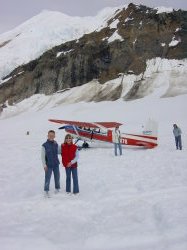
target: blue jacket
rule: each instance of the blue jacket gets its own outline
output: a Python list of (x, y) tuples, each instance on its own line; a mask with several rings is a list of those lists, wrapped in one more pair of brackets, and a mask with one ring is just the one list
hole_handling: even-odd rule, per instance
[(50, 141), (48, 140), (42, 145), (45, 149), (45, 158), (47, 167), (52, 168), (57, 167), (59, 164), (60, 163), (58, 157), (58, 145), (56, 141)]
[(181, 135), (182, 133), (181, 129), (178, 127), (177, 127), (173, 129), (173, 133), (175, 137), (177, 137)]

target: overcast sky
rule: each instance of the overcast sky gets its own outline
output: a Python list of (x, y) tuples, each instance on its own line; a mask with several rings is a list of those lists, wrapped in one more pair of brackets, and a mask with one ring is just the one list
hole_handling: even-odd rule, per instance
[(85, 16), (96, 15), (98, 11), (108, 6), (118, 6), (132, 2), (135, 3), (140, 4), (140, 3), (151, 7), (164, 6), (168, 7), (172, 7), (176, 9), (183, 9), (187, 10), (187, 0), (155, 0), (157, 1), (149, 0), (136, 0), (132, 1), (124, 0), (29, 0), (0, 0), (0, 34), (9, 30), (15, 27), (39, 13), (44, 9), (59, 11), (67, 14), (73, 16)]

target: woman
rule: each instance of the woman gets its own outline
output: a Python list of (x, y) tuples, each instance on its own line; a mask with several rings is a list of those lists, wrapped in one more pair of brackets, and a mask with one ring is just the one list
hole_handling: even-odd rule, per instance
[(73, 193), (75, 194), (79, 193), (78, 177), (77, 168), (77, 161), (79, 156), (78, 152), (78, 148), (74, 143), (73, 145), (73, 140), (70, 134), (66, 134), (64, 142), (61, 146), (62, 163), (65, 168), (66, 172), (66, 191), (67, 193), (71, 193), (71, 175), (72, 173), (73, 183)]

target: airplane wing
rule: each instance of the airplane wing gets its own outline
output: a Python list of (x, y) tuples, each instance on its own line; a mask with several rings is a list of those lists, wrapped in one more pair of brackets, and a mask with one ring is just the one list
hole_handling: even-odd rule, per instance
[(63, 120), (49, 119), (49, 121), (56, 123), (71, 125), (82, 127), (96, 128), (100, 128), (100, 126), (107, 128), (113, 128), (117, 126), (121, 126), (123, 124), (116, 122), (92, 122), (94, 123), (87, 122), (71, 121)]

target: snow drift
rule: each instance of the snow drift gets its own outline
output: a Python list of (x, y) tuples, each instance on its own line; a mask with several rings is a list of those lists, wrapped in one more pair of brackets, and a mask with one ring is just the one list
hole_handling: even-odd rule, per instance
[[(30, 98), (19, 104), (19, 108), (15, 112), (16, 116), (11, 117), (13, 107), (8, 107), (0, 121), (0, 135), (2, 143), (0, 150), (1, 162), (0, 178), (1, 182), (0, 198), (1, 202), (0, 211), (1, 226), (0, 231), (0, 244), (2, 250), (28, 250), (35, 249), (39, 250), (48, 249), (59, 250), (63, 249), (70, 250), (148, 250), (153, 249), (166, 250), (185, 250), (187, 246), (187, 209), (186, 188), (187, 178), (186, 158), (187, 122), (185, 113), (186, 101), (186, 94), (171, 98), (143, 98), (135, 101), (125, 102), (121, 100), (113, 102), (87, 103), (83, 102), (74, 104), (57, 104), (53, 95), (50, 103), (46, 96), (37, 96)], [(112, 147), (99, 148), (92, 144), (90, 150), (80, 151), (79, 168), (80, 196), (67, 196), (65, 192), (65, 171), (61, 167), (61, 193), (55, 195), (53, 180), (51, 178), (51, 199), (44, 199), (43, 194), (43, 181), (44, 175), (40, 158), (40, 146), (45, 140), (48, 129), (56, 129), (56, 139), (60, 144), (64, 138), (64, 132), (58, 129), (58, 125), (48, 122), (48, 118), (54, 118), (85, 121), (118, 121), (124, 123), (121, 131), (130, 132), (142, 129), (142, 125), (150, 116), (159, 122), (158, 147), (152, 150), (143, 150), (124, 148), (122, 156), (115, 157)], [(182, 128), (183, 150), (176, 152), (172, 132), (172, 123), (176, 123)], [(31, 131), (28, 136), (26, 131)]]

